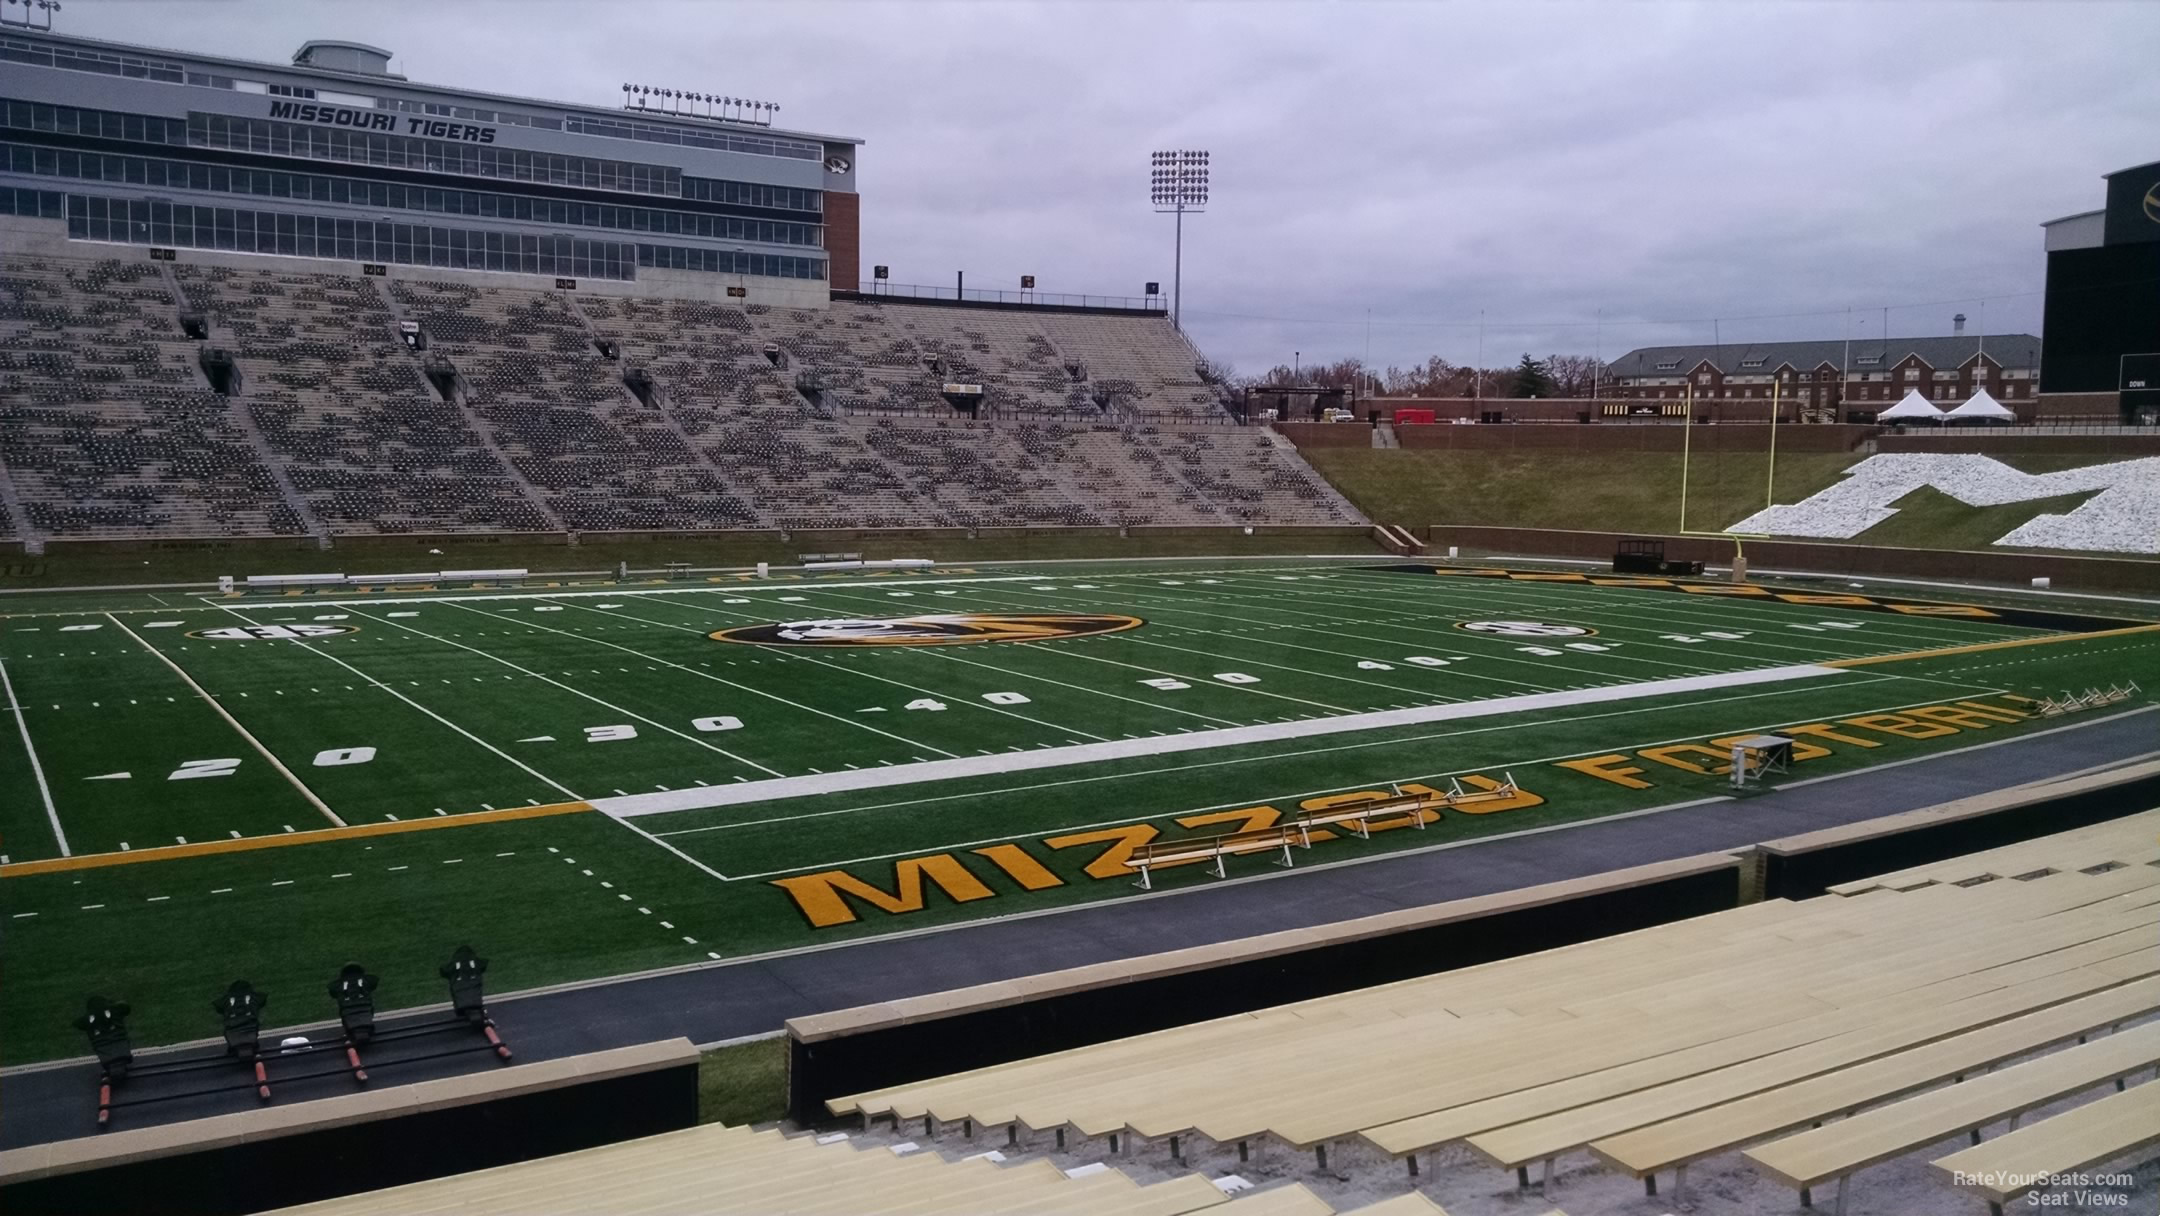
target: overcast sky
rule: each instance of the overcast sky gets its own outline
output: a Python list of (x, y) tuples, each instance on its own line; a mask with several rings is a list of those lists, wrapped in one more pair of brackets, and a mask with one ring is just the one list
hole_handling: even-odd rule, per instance
[(2160, 3), (1363, 3), (910, 3), (897, 0), (775, 3), (507, 0), (68, 0), (59, 28), (83, 35), (283, 61), (308, 37), (383, 45), (412, 80), (615, 105), (627, 80), (779, 101), (783, 127), (862, 137), (863, 263), (889, 263), (895, 281), (1013, 288), (1029, 272), (1044, 291), (1126, 294), (1172, 276), (1172, 221), (1147, 202), (1149, 152), (1196, 146), (1212, 151), (1214, 205), (1186, 221), (1185, 321), (1203, 351), (1253, 373), (1279, 362), (1370, 356), (1375, 365), (1478, 355), (1499, 366), (1525, 350), (1591, 353), (1668, 342), (1723, 340), (1819, 337), (1879, 332), (1885, 304), (1892, 334), (1945, 334), (1958, 310), (1998, 332), (2040, 329), (2041, 221), (2101, 206), (2103, 173), (2160, 158)]

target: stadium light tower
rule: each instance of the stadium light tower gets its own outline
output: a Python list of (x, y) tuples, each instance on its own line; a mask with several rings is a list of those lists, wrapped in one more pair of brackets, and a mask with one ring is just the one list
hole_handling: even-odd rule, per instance
[[(59, 0), (5, 0), (0, 5), (0, 25), (47, 32), (52, 29), (54, 15), (63, 8)], [(18, 16), (16, 9), (19, 4), (21, 12)]]
[(1173, 325), (1181, 329), (1182, 216), (1188, 211), (1204, 212), (1209, 196), (1209, 153), (1204, 150), (1155, 151), (1151, 159), (1151, 199), (1157, 213), (1173, 213), (1177, 216), (1172, 309)]

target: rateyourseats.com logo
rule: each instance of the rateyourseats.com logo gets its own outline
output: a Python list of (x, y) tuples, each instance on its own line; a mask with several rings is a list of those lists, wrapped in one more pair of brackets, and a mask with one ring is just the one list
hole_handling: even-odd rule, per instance
[(912, 646), (990, 642), (1034, 642), (1093, 636), (1133, 629), (1145, 623), (1137, 617), (1110, 614), (941, 614), (877, 619), (840, 618), (733, 627), (707, 635), (718, 641), (785, 646)]
[(2040, 1209), (2058, 1208), (2076, 1210), (2127, 1207), (2135, 1180), (2129, 1172), (2023, 1174), (2010, 1172), (1989, 1172), (1969, 1173), (1958, 1171), (1952, 1174), (1953, 1186), (1976, 1187), (2001, 1193), (2025, 1191), (2018, 1205)]

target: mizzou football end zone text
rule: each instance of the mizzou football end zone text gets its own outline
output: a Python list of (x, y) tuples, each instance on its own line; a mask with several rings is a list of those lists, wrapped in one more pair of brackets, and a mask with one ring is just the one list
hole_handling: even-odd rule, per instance
[[(856, 924), (866, 912), (904, 916), (930, 907), (933, 890), (956, 905), (1067, 887), (1069, 884), (1133, 878), (1131, 862), (1142, 847), (1173, 837), (1259, 831), (1286, 823), (1286, 811), (1272, 802), (904, 858), (771, 879), (812, 929)], [(1587, 777), (1608, 793), (1614, 788), (1664, 798), (1707, 789), (1730, 773), (1731, 746), (1753, 730), (1550, 761), (1552, 778), (1562, 784), (1533, 783), (1550, 794), (1551, 806), (1563, 814), (1579, 809), (1586, 819), (1631, 809), (1648, 800), (1603, 797), (1576, 782)], [(1964, 743), (1974, 734), (2032, 720), (2031, 698), (2011, 693), (1777, 727), (1794, 739), (1793, 759), (1797, 763), (1865, 752), (1870, 763), (1882, 749)], [(1419, 826), (1463, 828), (1441, 839), (1490, 833), (1504, 813), (1548, 806), (1548, 795), (1519, 786), (1511, 796), (1446, 809), (1420, 809), (1416, 820), (1400, 812), (1365, 824), (1369, 834)], [(1286, 804), (1307, 815), (1365, 802), (1399, 801), (1406, 794), (1441, 802), (1447, 792), (1420, 782), (1304, 798)], [(1313, 863), (1342, 860), (1354, 855), (1338, 843), (1347, 840), (1354, 847), (1366, 841), (1355, 833), (1318, 828), (1308, 834), (1313, 845), (1331, 844)], [(1484, 773), (1455, 777), (1464, 790), (1501, 791), (1502, 780)], [(1200, 858), (1162, 863), (1162, 869), (1199, 864)]]

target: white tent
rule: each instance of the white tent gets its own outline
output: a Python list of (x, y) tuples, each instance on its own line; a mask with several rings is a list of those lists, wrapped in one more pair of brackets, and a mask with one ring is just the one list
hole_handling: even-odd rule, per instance
[(1915, 389), (1909, 389), (1903, 398), (1892, 407), (1877, 414), (1877, 422), (1941, 421), (1946, 415)]
[(2014, 413), (2002, 405), (1983, 388), (1977, 391), (1970, 399), (1943, 415), (1943, 422), (1954, 422), (2015, 421)]

